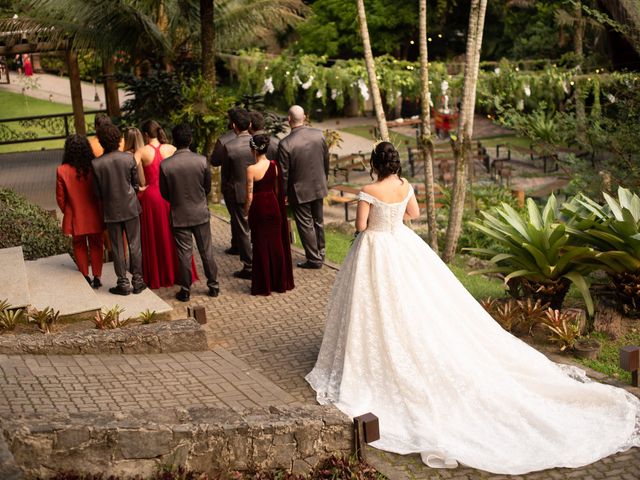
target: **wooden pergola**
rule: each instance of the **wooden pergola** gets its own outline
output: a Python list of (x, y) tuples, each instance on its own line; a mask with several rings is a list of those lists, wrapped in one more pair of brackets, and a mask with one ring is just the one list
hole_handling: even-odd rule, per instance
[[(44, 53), (61, 55), (65, 57), (70, 83), (70, 91), (75, 130), (79, 134), (86, 134), (80, 74), (77, 52), (70, 48), (67, 42), (28, 42), (16, 43), (15, 39), (21, 32), (0, 32), (0, 42), (5, 41), (5, 45), (0, 45), (0, 55), (9, 58), (17, 54), (40, 54)], [(105, 62), (103, 67), (105, 95), (107, 112), (108, 116), (120, 116), (120, 108), (114, 67), (113, 62)]]

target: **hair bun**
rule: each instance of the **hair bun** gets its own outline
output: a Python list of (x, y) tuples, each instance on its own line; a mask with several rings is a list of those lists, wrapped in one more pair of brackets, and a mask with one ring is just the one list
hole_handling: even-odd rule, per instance
[(389, 142), (379, 142), (372, 153), (370, 164), (376, 172), (379, 178), (385, 178), (393, 174), (401, 175), (401, 163), (399, 154), (395, 147)]

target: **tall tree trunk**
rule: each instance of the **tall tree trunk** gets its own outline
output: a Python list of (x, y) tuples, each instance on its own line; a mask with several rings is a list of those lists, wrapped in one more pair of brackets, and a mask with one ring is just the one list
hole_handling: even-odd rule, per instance
[(429, 86), (428, 63), (427, 34), (427, 0), (419, 0), (419, 34), (420, 56), (421, 78), (421, 133), (420, 142), (424, 161), (425, 179), (425, 186), (427, 210), (427, 221), (429, 232), (429, 243), (431, 247), (436, 253), (438, 252), (437, 229), (435, 207), (434, 174), (433, 164), (434, 150), (433, 138), (431, 134), (430, 123)]
[(111, 117), (118, 117), (121, 115), (120, 106), (117, 83), (115, 77), (115, 64), (112, 55), (107, 55), (103, 57), (103, 64), (104, 84), (105, 98), (107, 114)]
[(201, 41), (201, 45), (202, 57), (201, 57), (203, 77), (210, 82), (212, 86), (216, 87), (215, 52), (214, 46), (215, 42), (214, 17), (214, 0), (200, 0)]
[(67, 51), (67, 62), (69, 77), (72, 106), (74, 121), (75, 133), (86, 135), (86, 126), (84, 118), (83, 102), (82, 95), (80, 74), (77, 53), (69, 48)]
[(448, 263), (453, 259), (461, 232), (467, 182), (467, 173), (468, 163), (472, 153), (472, 140), (477, 82), (487, 0), (472, 0), (470, 12), (466, 51), (462, 108), (460, 112), (458, 130), (458, 137), (454, 146), (454, 154), (456, 158), (450, 210), (443, 255), (443, 260)]
[(576, 111), (576, 118), (577, 138), (580, 144), (586, 144), (586, 118), (585, 99), (579, 77), (582, 72), (582, 66), (584, 57), (583, 50), (585, 27), (585, 21), (582, 14), (582, 1), (577, 1), (574, 6), (575, 22), (574, 37), (573, 41), (574, 45), (574, 52), (576, 59), (576, 77), (574, 88), (574, 95)]
[(366, 13), (365, 9), (364, 0), (357, 0), (358, 17), (363, 44), (365, 62), (369, 79), (373, 104), (381, 137), (383, 141), (389, 141), (389, 135), (382, 103), (380, 92), (378, 85), (374, 60), (371, 47), (366, 17)]

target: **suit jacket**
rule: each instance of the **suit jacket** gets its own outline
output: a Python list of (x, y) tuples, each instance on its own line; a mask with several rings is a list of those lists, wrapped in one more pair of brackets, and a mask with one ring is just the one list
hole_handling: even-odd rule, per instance
[(289, 135), (280, 141), (278, 152), (278, 162), (281, 168), (283, 181), (290, 201), (297, 203), (305, 203), (325, 197), (328, 193), (327, 184), (327, 179), (329, 167), (329, 151), (321, 130), (304, 126), (293, 128)]
[(210, 217), (207, 201), (207, 196), (211, 189), (211, 172), (205, 157), (195, 153), (187, 148), (177, 150), (172, 156), (165, 159), (160, 165), (159, 185), (161, 194), (170, 204), (171, 218), (173, 227), (187, 227), (200, 225), (209, 221)]
[(223, 165), (224, 155), (224, 146), (231, 140), (236, 138), (235, 130), (229, 130), (219, 137), (215, 145), (214, 150), (211, 156), (211, 165), (215, 167), (222, 167), (221, 172), (221, 180), (222, 186), (227, 180), (229, 167), (227, 165)]
[(89, 171), (87, 177), (78, 177), (76, 168), (68, 164), (64, 164), (57, 167), (56, 178), (56, 198), (58, 205), (63, 213), (62, 231), (66, 234), (70, 234), (75, 236), (101, 233), (104, 229), (103, 215), (100, 203), (93, 185), (93, 173)]
[(133, 154), (126, 152), (114, 151), (100, 156), (92, 161), (94, 176), (94, 182), (103, 205), (104, 219), (105, 223), (109, 223), (126, 221), (139, 216), (142, 210), (136, 194), (139, 188), (138, 174)]
[(252, 165), (255, 161), (249, 143), (251, 136), (248, 132), (242, 132), (233, 139), (229, 140), (224, 146), (222, 158), (222, 168), (226, 175), (222, 175), (222, 192), (227, 196), (233, 196), (237, 203), (243, 204), (246, 199), (246, 171), (248, 166)]
[[(267, 159), (272, 160), (277, 160), (277, 156), (280, 139), (274, 135), (270, 136), (270, 141), (268, 149), (266, 155)], [(265, 130), (254, 131), (254, 135), (263, 134), (267, 134)]]

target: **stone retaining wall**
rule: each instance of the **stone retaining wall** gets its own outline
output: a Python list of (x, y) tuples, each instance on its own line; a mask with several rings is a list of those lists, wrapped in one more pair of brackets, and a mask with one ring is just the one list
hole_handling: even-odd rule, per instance
[(103, 330), (91, 329), (78, 332), (65, 332), (57, 334), (32, 334), (0, 335), (0, 354), (93, 354), (106, 353), (110, 354), (131, 353), (163, 353), (189, 351), (203, 351), (208, 349), (205, 332), (200, 325), (192, 318), (183, 320), (163, 321), (146, 325), (139, 325), (110, 330)]
[(81, 473), (101, 473), (106, 476), (111, 475), (149, 477), (162, 466), (184, 466), (189, 470), (211, 474), (226, 470), (269, 469), (281, 468), (305, 473), (321, 459), (333, 453), (350, 454), (352, 446), (352, 425), (349, 419), (333, 407), (311, 406), (288, 406), (261, 410), (250, 410), (241, 415), (227, 410), (203, 408), (165, 412), (150, 412), (139, 415), (109, 414), (79, 414), (52, 419), (36, 416), (4, 421), (2, 427), (3, 433), (17, 465), (21, 468), (25, 479), (48, 478), (59, 472), (72, 470)]

